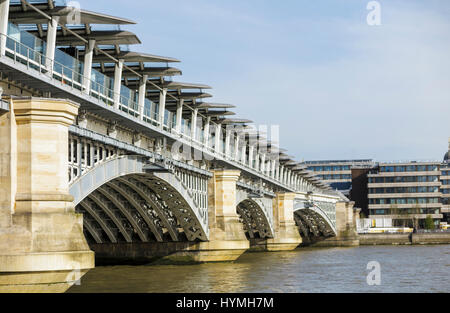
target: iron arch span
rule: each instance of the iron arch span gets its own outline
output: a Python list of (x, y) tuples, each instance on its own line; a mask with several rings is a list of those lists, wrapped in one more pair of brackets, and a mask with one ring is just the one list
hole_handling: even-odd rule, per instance
[(137, 156), (120, 156), (100, 164), (84, 174), (72, 183), (70, 187), (70, 192), (74, 197), (77, 211), (83, 213), (86, 227), (85, 232), (88, 238), (95, 243), (109, 243), (158, 242), (209, 241), (208, 211), (199, 207), (194, 198), (179, 178), (167, 170), (155, 166), (148, 170), (150, 164), (146, 158)]
[(237, 212), (240, 217), (242, 222), (244, 225), (244, 230), (248, 239), (265, 239), (274, 237), (273, 222), (273, 216), (272, 207), (268, 208), (266, 203), (264, 203), (263, 199), (254, 198), (249, 198), (240, 201), (237, 206)]
[(337, 236), (337, 233), (335, 223), (321, 207), (317, 204), (312, 204), (304, 202), (299, 202), (295, 204), (294, 211), (294, 218), (297, 225), (299, 229), (301, 235), (305, 243), (312, 243), (324, 239)]

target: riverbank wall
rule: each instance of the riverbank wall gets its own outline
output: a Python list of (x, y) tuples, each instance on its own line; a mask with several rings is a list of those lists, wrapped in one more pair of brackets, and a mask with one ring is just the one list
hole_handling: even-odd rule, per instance
[(450, 233), (416, 233), (412, 234), (359, 234), (359, 241), (360, 245), (423, 245), (446, 244), (450, 244)]

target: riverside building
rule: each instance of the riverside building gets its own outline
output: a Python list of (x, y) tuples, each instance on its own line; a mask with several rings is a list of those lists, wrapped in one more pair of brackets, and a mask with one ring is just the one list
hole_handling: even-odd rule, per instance
[(426, 218), (430, 215), (437, 227), (444, 216), (441, 211), (443, 207), (442, 198), (441, 168), (442, 162), (412, 162), (385, 163), (381, 163), (369, 171), (368, 178), (368, 192), (369, 210), (370, 218), (392, 218), (394, 227), (411, 227), (424, 228)]
[(349, 197), (352, 186), (352, 168), (357, 167), (372, 167), (374, 164), (373, 160), (363, 159), (365, 160), (337, 160), (315, 161), (307, 161), (303, 163), (308, 167), (308, 169), (313, 172), (316, 176), (329, 185), (334, 189), (337, 189), (345, 195)]

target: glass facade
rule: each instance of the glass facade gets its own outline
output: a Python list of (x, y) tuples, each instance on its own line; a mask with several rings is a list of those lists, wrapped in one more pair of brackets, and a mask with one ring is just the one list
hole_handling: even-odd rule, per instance
[(419, 182), (417, 183), (424, 182), (439, 182), (439, 176), (394, 176), (392, 177), (369, 177), (369, 183), (375, 184), (390, 183), (412, 183)]
[(438, 166), (436, 165), (410, 165), (394, 166), (390, 165), (388, 166), (381, 166), (380, 168), (380, 172), (385, 173), (392, 173), (397, 172), (395, 173), (412, 172), (425, 172), (438, 171)]
[(411, 164), (388, 164), (382, 165), (372, 171), (368, 179), (369, 207), (370, 215), (390, 215), (394, 217), (394, 225), (398, 226), (415, 225), (410, 220), (416, 217), (422, 219), (428, 215), (439, 215), (441, 210), (442, 202), (442, 195), (446, 190), (441, 188), (440, 174), (440, 164), (427, 164), (413, 163)]

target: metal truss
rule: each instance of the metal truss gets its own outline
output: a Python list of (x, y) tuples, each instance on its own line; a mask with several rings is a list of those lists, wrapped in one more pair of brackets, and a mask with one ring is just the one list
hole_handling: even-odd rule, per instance
[(237, 209), (237, 213), (239, 214), (244, 225), (244, 229), (250, 239), (259, 238), (273, 238), (274, 235), (273, 230), (273, 223), (268, 217), (261, 205), (254, 200), (250, 199), (246, 199), (238, 204)]
[[(94, 153), (94, 161), (83, 162), (83, 157), (78, 157), (75, 161), (81, 160), (85, 167), (75, 167), (82, 174), (70, 183), (70, 190), (75, 199), (77, 211), (83, 213), (88, 224), (85, 228), (86, 234), (97, 243), (112, 242), (143, 242), (192, 241), (207, 241), (209, 237), (207, 191), (207, 177), (198, 173), (190, 173), (186, 170), (170, 171), (155, 164), (156, 171), (147, 172), (149, 161), (144, 157), (112, 154), (108, 157), (97, 160), (96, 155), (103, 155)], [(98, 151), (96, 146), (89, 147), (78, 151)], [(91, 158), (92, 154), (86, 153), (87, 160)], [(69, 171), (76, 173), (71, 167)], [(78, 147), (83, 144), (77, 142)]]

